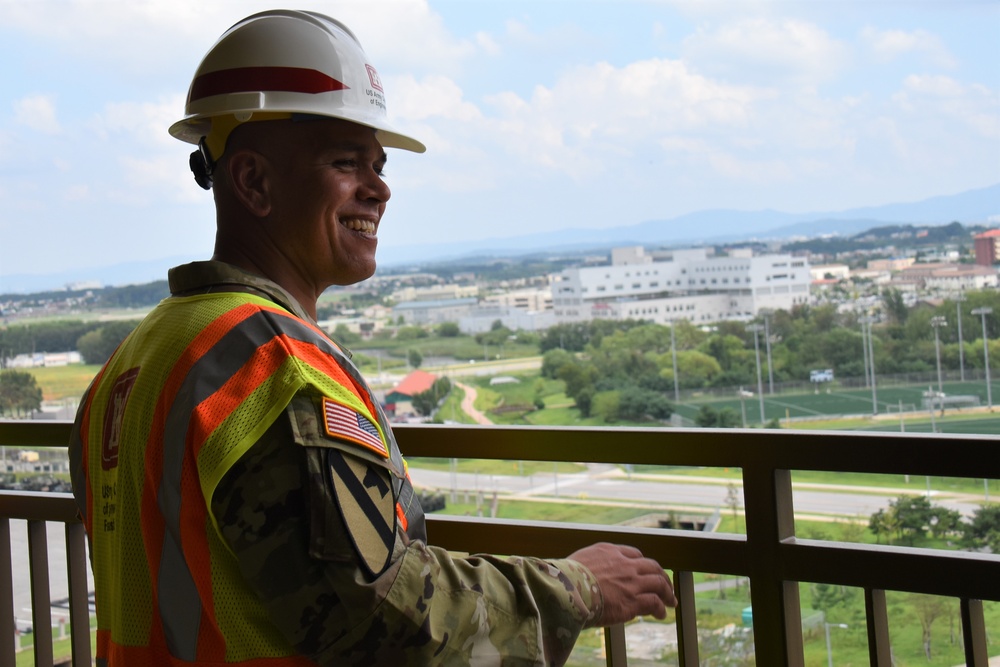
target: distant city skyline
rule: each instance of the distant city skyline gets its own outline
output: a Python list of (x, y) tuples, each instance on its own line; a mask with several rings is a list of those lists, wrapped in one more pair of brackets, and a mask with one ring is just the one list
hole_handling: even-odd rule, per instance
[[(1000, 69), (995, 65), (1000, 3), (973, 0), (946, 2), (612, 0), (461, 3), (448, 0), (301, 2), (296, 6), (335, 15), (355, 30), (387, 88), (389, 113), (397, 125), (428, 143), (426, 156), (391, 151), (387, 171), (393, 197), (378, 235), (384, 259), (416, 245), (474, 242), (570, 229), (625, 227), (711, 209), (803, 211), (841, 210), (950, 195), (1000, 183)], [(243, 2), (35, 0), (0, 3), (0, 51), (8, 64), (0, 105), (0, 293), (13, 290), (9, 276), (72, 271), (78, 281), (93, 279), (88, 269), (132, 262), (203, 259), (211, 255), (214, 227), (211, 197), (195, 185), (186, 165), (191, 147), (169, 138), (165, 128), (182, 115), (184, 95), (198, 61), (218, 35), (242, 16), (272, 6), (259, 0)]]

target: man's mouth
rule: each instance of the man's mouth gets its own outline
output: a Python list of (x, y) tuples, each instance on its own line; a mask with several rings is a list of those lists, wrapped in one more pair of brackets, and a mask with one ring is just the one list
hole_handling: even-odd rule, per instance
[(376, 223), (370, 220), (354, 218), (352, 219), (341, 219), (339, 223), (348, 229), (354, 231), (369, 235), (376, 235)]

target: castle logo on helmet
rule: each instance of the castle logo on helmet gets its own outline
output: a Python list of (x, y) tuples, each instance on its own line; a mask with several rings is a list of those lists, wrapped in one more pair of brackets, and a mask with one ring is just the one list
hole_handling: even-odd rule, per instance
[(380, 78), (375, 68), (369, 64), (365, 64), (372, 87), (380, 92), (384, 93)]

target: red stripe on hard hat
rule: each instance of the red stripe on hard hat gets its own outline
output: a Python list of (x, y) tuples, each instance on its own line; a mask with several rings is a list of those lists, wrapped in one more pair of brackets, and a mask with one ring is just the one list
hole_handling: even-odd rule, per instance
[(211, 72), (198, 76), (192, 83), (189, 102), (216, 95), (257, 91), (266, 91), (295, 92), (313, 94), (348, 89), (347, 85), (321, 72), (311, 69), (288, 67), (244, 67)]

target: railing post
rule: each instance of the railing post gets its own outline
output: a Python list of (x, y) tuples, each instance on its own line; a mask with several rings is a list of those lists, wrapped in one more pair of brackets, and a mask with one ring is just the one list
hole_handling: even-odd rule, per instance
[(83, 523), (66, 524), (66, 547), (72, 657), (74, 665), (90, 665), (92, 661), (91, 646), (89, 599), (87, 572), (89, 566), (86, 554), (86, 537)]
[(989, 660), (987, 651), (985, 621), (982, 600), (961, 599), (961, 613), (963, 637), (964, 641), (967, 665), (973, 667), (987, 667)]
[(693, 574), (689, 571), (674, 571), (674, 588), (678, 603), (675, 614), (677, 632), (679, 667), (699, 667), (699, 650), (697, 628), (697, 615)]
[(627, 648), (624, 625), (619, 623), (618, 625), (606, 627), (604, 631), (605, 638), (606, 660), (607, 667), (627, 667)]
[(53, 654), (51, 616), (51, 602), (49, 580), (46, 522), (38, 520), (29, 520), (27, 528), (29, 553), (33, 634), (35, 666), (44, 667), (53, 665)]
[(804, 667), (804, 657), (801, 626), (801, 615), (797, 582), (783, 580), (781, 576), (781, 541), (794, 537), (794, 517), (790, 470), (774, 469), (765, 465), (744, 468), (744, 499), (747, 521), (747, 551), (750, 556), (751, 603), (753, 611), (754, 644), (757, 665), (782, 665), (786, 667)]
[[(5, 517), (0, 520), (0, 601), (13, 601), (13, 573), (10, 532), (10, 519)], [(15, 664), (16, 642), (16, 628), (13, 604), (0, 604), (0, 664)]]
[(871, 667), (892, 667), (892, 662), (885, 591), (877, 589), (865, 589), (866, 617), (870, 663)]

